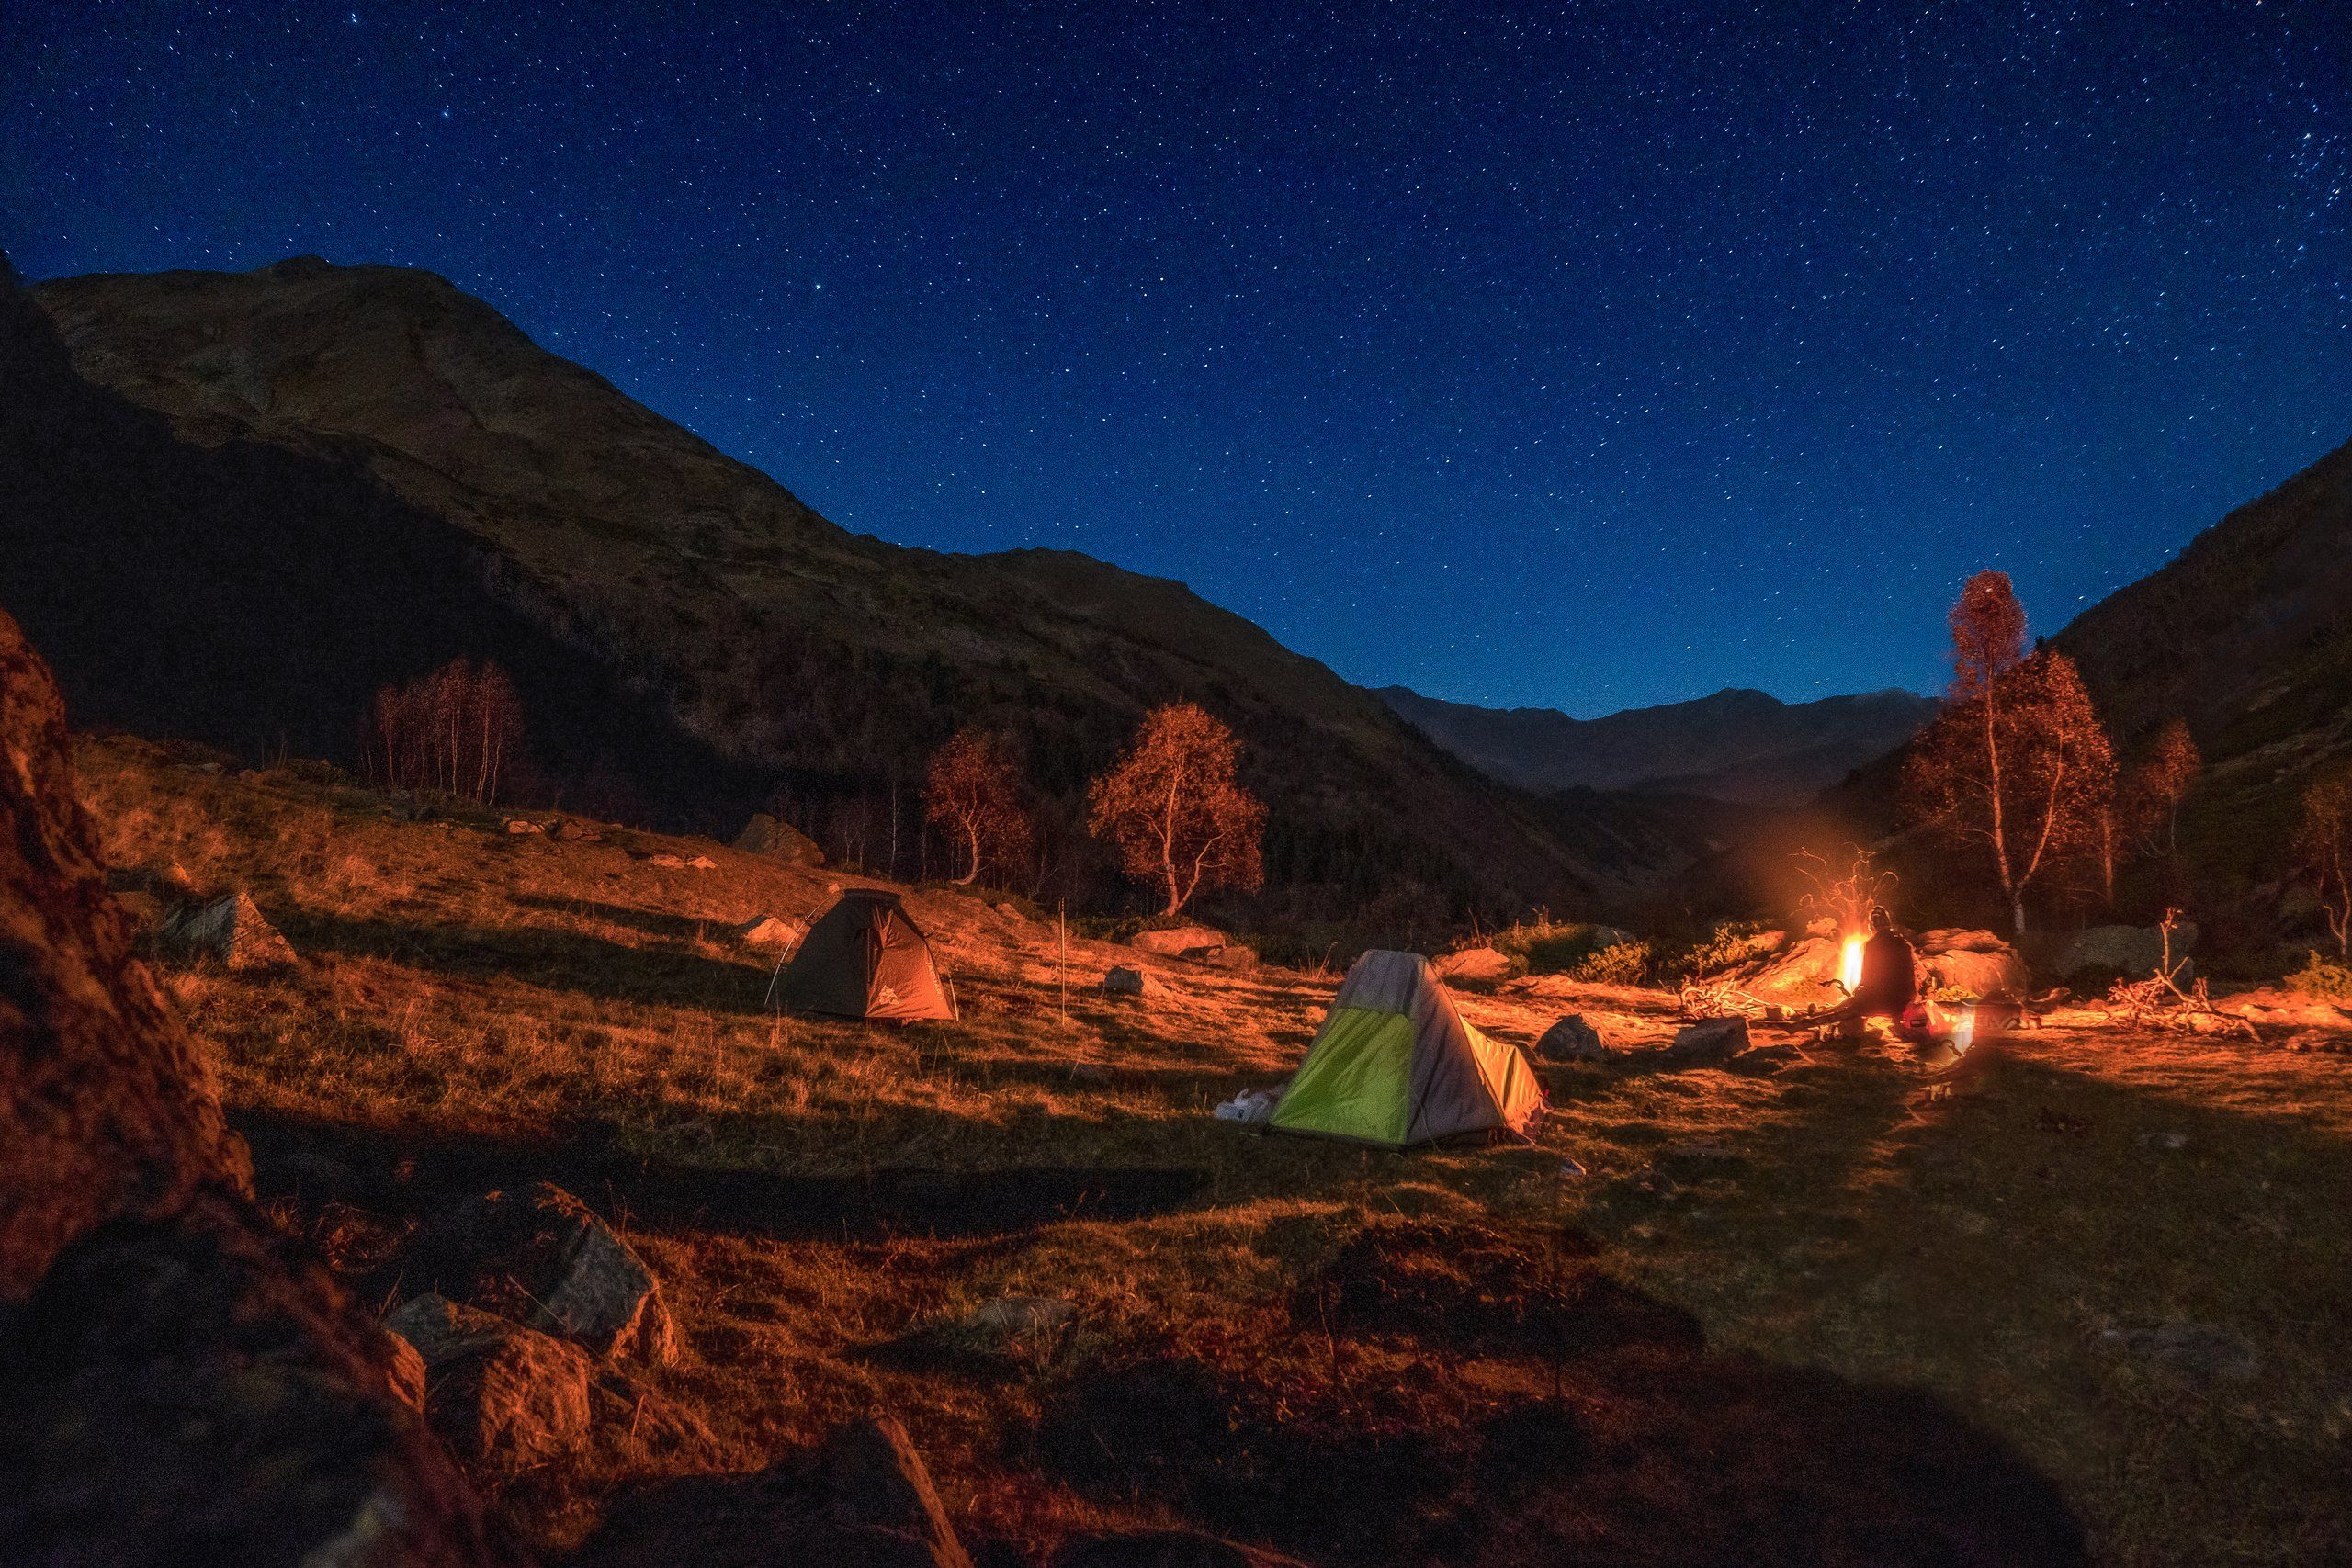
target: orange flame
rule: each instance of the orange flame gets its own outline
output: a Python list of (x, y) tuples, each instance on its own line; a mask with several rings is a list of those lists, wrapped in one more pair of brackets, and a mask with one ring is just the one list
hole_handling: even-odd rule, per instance
[(1844, 940), (1840, 953), (1839, 978), (1849, 997), (1858, 989), (1861, 980), (1865, 938), (1860, 934), (1849, 934)]

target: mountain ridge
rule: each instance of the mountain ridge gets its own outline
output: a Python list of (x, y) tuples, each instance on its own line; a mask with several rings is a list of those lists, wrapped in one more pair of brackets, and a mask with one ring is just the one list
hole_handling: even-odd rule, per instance
[[(37, 284), (30, 293), (83, 379), (164, 417), (179, 441), (199, 450), (268, 448), (382, 489), (407, 527), (448, 528), (465, 538), (487, 597), (594, 665), (730, 768), (774, 778), (787, 807), (831, 844), (899, 843), (908, 813), (923, 756), (960, 723), (988, 723), (1014, 732), (1025, 752), (1050, 840), (1099, 890), (1108, 868), (1080, 829), (1085, 778), (1109, 761), (1145, 707), (1181, 696), (1207, 703), (1244, 737), (1246, 777), (1274, 807), (1268, 906), (1303, 915), (1374, 908), (1410, 925), (1441, 906), (1500, 913), (1529, 906), (1620, 908), (1690, 854), (1708, 812), (1696, 802), (1588, 800), (1570, 809), (1496, 786), (1429, 743), (1374, 698), (1184, 585), (1054, 549), (962, 555), (902, 547), (838, 527), (766, 475), (625, 396), (606, 378), (542, 349), (492, 308), (429, 272), (298, 259), (249, 272), (93, 276)], [(180, 548), (161, 519), (123, 548)], [(128, 652), (84, 649), (83, 683)], [(55, 553), (56, 540), (27, 536), (20, 547)]]
[(1934, 700), (1894, 688), (1791, 704), (1754, 688), (1728, 687), (1702, 697), (1582, 719), (1545, 707), (1493, 708), (1426, 697), (1403, 686), (1374, 688), (1374, 694), (1436, 742), (1502, 782), (1540, 793), (1576, 787), (1682, 793), (1750, 805), (1790, 805), (1804, 799), (1905, 741), (1935, 709)]

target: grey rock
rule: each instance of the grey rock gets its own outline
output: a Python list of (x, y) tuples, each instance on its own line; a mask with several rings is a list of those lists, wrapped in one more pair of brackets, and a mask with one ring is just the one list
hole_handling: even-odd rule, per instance
[(1610, 1060), (1611, 1053), (1597, 1031), (1579, 1014), (1570, 1014), (1563, 1017), (1551, 1025), (1538, 1040), (1536, 1048), (1538, 1055), (1547, 1061), (1572, 1063), (1596, 1063)]
[(1746, 1052), (1750, 1044), (1747, 1020), (1736, 1016), (1703, 1020), (1683, 1027), (1658, 1055), (1668, 1064), (1677, 1066), (1722, 1064)]

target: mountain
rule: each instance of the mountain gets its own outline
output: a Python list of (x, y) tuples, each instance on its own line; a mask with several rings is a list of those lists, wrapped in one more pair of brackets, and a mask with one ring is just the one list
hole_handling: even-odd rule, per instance
[(1757, 690), (1727, 689), (1708, 697), (1581, 720), (1548, 708), (1495, 709), (1428, 698), (1394, 685), (1374, 694), (1438, 744), (1499, 781), (1539, 793), (1569, 788), (1671, 791), (1753, 805), (1790, 805), (1809, 798), (1852, 770), (1904, 744), (1934, 711), (1934, 700), (1895, 689), (1790, 705)]
[(253, 272), (99, 276), (43, 283), (6, 314), (16, 376), (0, 400), (1, 481), (23, 502), (0, 520), (1, 595), (54, 661), (81, 718), (349, 760), (368, 692), (460, 654), (514, 663), (537, 747), (677, 820), (726, 829), (768, 795), (834, 849), (917, 870), (915, 785), (928, 752), (962, 723), (992, 724), (1014, 735), (1042, 795), (1051, 864), (1038, 885), (1100, 900), (1108, 869), (1078, 829), (1084, 788), (1152, 704), (1189, 696), (1227, 718), (1245, 740), (1245, 777), (1272, 807), (1265, 910), (1321, 916), (1620, 907), (1695, 851), (1708, 815), (1696, 802), (1536, 800), (1495, 785), (1431, 746), (1372, 696), (1183, 587), (1063, 551), (956, 555), (898, 547), (832, 525), (779, 485), (535, 344), (489, 306), (424, 271), (296, 259)]
[(2220, 860), (2276, 865), (2301, 787), (2315, 770), (2352, 760), (2352, 445), (2347, 445), (2203, 531), (2170, 563), (2083, 611), (2052, 640), (2075, 659), (2103, 714), (2126, 749), (2171, 715), (2186, 718), (2211, 766), (2190, 807)]

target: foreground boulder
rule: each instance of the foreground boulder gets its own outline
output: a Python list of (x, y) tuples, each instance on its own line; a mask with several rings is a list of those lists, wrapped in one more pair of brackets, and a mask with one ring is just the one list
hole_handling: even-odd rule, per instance
[(1606, 1062), (1611, 1055), (1597, 1031), (1578, 1013), (1563, 1017), (1549, 1027), (1537, 1042), (1537, 1055), (1544, 1060), (1566, 1063)]
[(947, 1517), (927, 1470), (901, 1424), (886, 1416), (839, 1427), (827, 1441), (818, 1461), (825, 1492), (830, 1540), (805, 1542), (811, 1553), (804, 1561), (869, 1564), (881, 1568), (970, 1568), (971, 1562)]
[(587, 1439), (593, 1362), (581, 1348), (500, 1317), (429, 1293), (403, 1303), (385, 1317), (384, 1327), (415, 1348), (425, 1370), (427, 1392), (424, 1406), (435, 1427), (469, 1461), (499, 1473), (513, 1473), (569, 1453)]
[(1049, 1568), (1302, 1568), (1298, 1560), (1262, 1549), (1246, 1546), (1195, 1530), (1174, 1529), (1106, 1534), (1086, 1534), (1066, 1540), (1049, 1559)]
[(417, 1415), (394, 1391), (403, 1373), (393, 1348), (318, 1264), (292, 1249), (254, 1206), (242, 1145), (228, 1134), (210, 1071), (132, 953), (130, 925), (108, 899), (93, 835), (71, 789), (63, 717), (52, 681), (11, 619), (0, 614), (0, 1562), (469, 1565), (513, 1560), (489, 1542), (476, 1504)]
[(552, 1184), (541, 1183), (521, 1194), (498, 1193), (458, 1206), (426, 1227), (407, 1263), (414, 1281), (457, 1301), (571, 1341), (598, 1358), (629, 1358), (659, 1365), (671, 1359), (676, 1348), (673, 1320), (651, 1269), (582, 1201)]
[(1702, 1020), (1682, 1028), (1658, 1054), (1661, 1060), (1675, 1066), (1713, 1065), (1725, 1062), (1747, 1051), (1750, 1042), (1747, 1019), (1736, 1016)]
[(776, 859), (793, 864), (812, 868), (823, 867), (827, 858), (814, 840), (767, 813), (754, 814), (731, 846), (740, 852)]
[(165, 918), (157, 934), (158, 946), (167, 952), (217, 958), (232, 971), (250, 971), (288, 966), (295, 962), (295, 952), (283, 936), (270, 924), (247, 895), (240, 891), (176, 909)]

